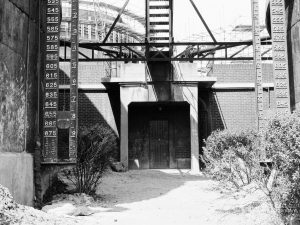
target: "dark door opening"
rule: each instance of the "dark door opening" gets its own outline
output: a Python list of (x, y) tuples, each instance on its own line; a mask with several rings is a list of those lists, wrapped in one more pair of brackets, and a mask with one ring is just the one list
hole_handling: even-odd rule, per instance
[(134, 102), (129, 105), (128, 112), (128, 126), (128, 147), (129, 169), (182, 169), (190, 168), (190, 159), (191, 153), (190, 140), (190, 119), (189, 104), (186, 102)]
[(149, 122), (149, 132), (150, 160), (150, 168), (153, 169), (158, 169), (169, 168), (169, 132), (168, 121), (166, 120), (152, 120), (150, 121)]

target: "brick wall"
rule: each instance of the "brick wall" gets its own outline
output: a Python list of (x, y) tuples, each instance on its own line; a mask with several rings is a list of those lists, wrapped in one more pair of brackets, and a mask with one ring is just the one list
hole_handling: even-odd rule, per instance
[[(255, 80), (255, 76), (253, 68), (253, 64), (214, 64), (213, 68), (209, 74), (209, 76), (217, 77), (219, 83), (220, 82), (254, 82)], [(269, 83), (273, 83), (273, 79), (272, 64), (262, 64), (263, 80), (263, 82)]]
[[(248, 128), (255, 128), (256, 122), (256, 115), (255, 94), (254, 90), (221, 90), (219, 91), (211, 92), (209, 96), (209, 110), (211, 114), (212, 121), (211, 122), (211, 130), (222, 129), (227, 128), (232, 130)], [(274, 94), (274, 90), (264, 90), (264, 109), (266, 114), (268, 115), (270, 110), (272, 111), (275, 105)]]
[(232, 129), (254, 128), (255, 124), (255, 95), (254, 91), (245, 91), (229, 90), (224, 91), (217, 91), (210, 94), (209, 101), (211, 106), (212, 124), (212, 130), (225, 128)]
[[(105, 77), (104, 63), (102, 62), (79, 62), (78, 69), (78, 82), (81, 83), (93, 83), (93, 84), (97, 83), (101, 83), (101, 78)], [(60, 76), (59, 78), (60, 84), (69, 84), (70, 72), (70, 63), (66, 62), (60, 62)]]
[(104, 92), (80, 92), (79, 95), (79, 113), (78, 117), (79, 121), (79, 126), (89, 126), (94, 125), (94, 124), (103, 122), (105, 123), (113, 129), (116, 134), (118, 134), (117, 128), (114, 116), (108, 94)]
[[(209, 95), (209, 104), (208, 111), (209, 111), (211, 120), (209, 121), (211, 130), (222, 129), (227, 128), (233, 130), (249, 128), (255, 129), (256, 125), (256, 109), (255, 92), (254, 88), (247, 88), (231, 89), (225, 87), (221, 89), (213, 89)], [(216, 64), (209, 76), (217, 77), (217, 83), (246, 83), (253, 84), (255, 80), (255, 75), (252, 64), (236, 64), (228, 65)], [(273, 87), (264, 89), (264, 107), (266, 114), (273, 110), (275, 106), (274, 91)], [(272, 66), (271, 64), (263, 64), (263, 83), (273, 83)]]
[[(78, 120), (79, 126), (91, 126), (97, 123), (105, 123), (113, 129), (116, 134), (118, 134), (117, 128), (109, 97), (107, 92), (102, 91), (80, 91), (79, 94), (78, 116)], [(59, 109), (60, 111), (64, 110), (69, 111), (69, 101), (70, 95), (68, 90), (60, 90), (59, 97)]]

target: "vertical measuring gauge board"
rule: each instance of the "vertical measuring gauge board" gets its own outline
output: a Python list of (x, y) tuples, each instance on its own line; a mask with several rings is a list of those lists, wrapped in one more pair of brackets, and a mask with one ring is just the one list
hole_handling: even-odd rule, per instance
[(290, 103), (289, 81), (288, 68), (287, 50), (286, 29), (286, 23), (285, 4), (285, 0), (270, 0), (271, 22), (272, 35), (273, 47), (273, 63), (274, 85), (275, 89), (276, 109), (276, 113), (279, 115), (289, 114), (291, 112)]
[(57, 162), (57, 128), (56, 123), (58, 106), (59, 70), (59, 43), (60, 21), (60, 0), (47, 0), (46, 21), (46, 42), (45, 57), (44, 80), (44, 106), (43, 133), (43, 162)]
[(262, 70), (261, 49), (260, 29), (259, 16), (259, 0), (251, 0), (252, 10), (252, 20), (253, 42), (254, 65), (256, 74), (255, 84), (256, 100), (256, 105), (258, 128), (260, 130), (262, 129), (264, 125), (263, 104), (263, 96), (262, 75)]
[(70, 111), (71, 119), (70, 117), (71, 124), (70, 122), (69, 143), (69, 159), (72, 163), (76, 161), (77, 151), (77, 142), (78, 120), (78, 27), (79, 5), (79, 0), (72, 0), (71, 13), (71, 58), (70, 93)]

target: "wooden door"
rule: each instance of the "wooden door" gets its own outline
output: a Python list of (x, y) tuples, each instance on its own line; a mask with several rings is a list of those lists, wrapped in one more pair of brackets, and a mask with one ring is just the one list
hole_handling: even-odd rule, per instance
[(150, 131), (149, 139), (150, 143), (150, 168), (155, 169), (162, 169), (169, 168), (169, 134), (168, 121), (166, 120), (152, 120), (149, 125)]

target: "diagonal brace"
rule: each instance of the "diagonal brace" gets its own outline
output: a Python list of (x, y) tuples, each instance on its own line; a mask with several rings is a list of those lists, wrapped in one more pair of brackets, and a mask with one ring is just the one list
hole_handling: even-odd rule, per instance
[(90, 57), (89, 57), (83, 53), (79, 51), (78, 52), (78, 53), (87, 59), (90, 59)]
[(145, 58), (145, 56), (144, 56), (138, 52), (128, 46), (125, 45), (124, 47), (128, 49), (128, 50), (133, 52), (137, 55), (142, 58)]
[(104, 39), (102, 43), (106, 43), (107, 40), (109, 36), (113, 30), (116, 24), (119, 20), (125, 9), (129, 1), (130, 0), (126, 0), (126, 1), (122, 8), (119, 12), (117, 16), (109, 30)]
[(247, 45), (245, 46), (241, 49), (236, 52), (229, 57), (230, 58), (232, 58), (240, 53), (246, 49), (250, 46), (252, 45)]
[(192, 0), (190, 0), (190, 2), (195, 10), (199, 17), (206, 29), (210, 36), (214, 42), (217, 42), (209, 27), (208, 26), (205, 21), (198, 9), (194, 3), (194, 1)]

